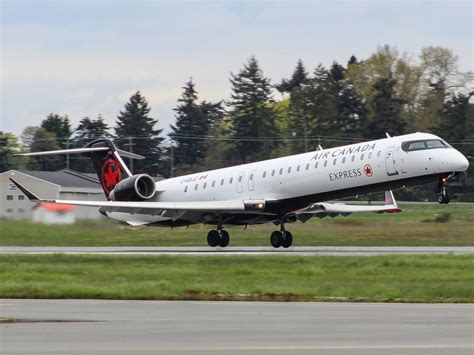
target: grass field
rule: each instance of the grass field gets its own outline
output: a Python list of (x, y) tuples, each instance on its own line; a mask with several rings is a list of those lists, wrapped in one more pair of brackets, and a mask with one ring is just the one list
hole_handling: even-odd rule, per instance
[(0, 255), (0, 298), (94, 298), (119, 299), (222, 300), (317, 301), (429, 302), (474, 302), (474, 257), (465, 255), (439, 255), (352, 257), (235, 256), (217, 257), (186, 256), (78, 256), (56, 254), (58, 255)]
[[(439, 246), (474, 246), (474, 204), (459, 204), (453, 203), (446, 206), (430, 203), (400, 203), (403, 213), (389, 214), (364, 213), (341, 217), (320, 219), (314, 218), (304, 224), (300, 222), (286, 226), (293, 233), (295, 246)], [(114, 221), (104, 219), (100, 221), (80, 221), (73, 225), (61, 226), (50, 226), (24, 221), (0, 221), (0, 245), (5, 246), (201, 246), (206, 245), (206, 235), (211, 226), (196, 225), (189, 228), (135, 228), (119, 224)], [(246, 230), (242, 227), (231, 227), (227, 228), (231, 235), (230, 246), (269, 246), (269, 234), (278, 227), (271, 224), (257, 226), (251, 226)], [(449, 214), (448, 218), (444, 218), (443, 214)]]

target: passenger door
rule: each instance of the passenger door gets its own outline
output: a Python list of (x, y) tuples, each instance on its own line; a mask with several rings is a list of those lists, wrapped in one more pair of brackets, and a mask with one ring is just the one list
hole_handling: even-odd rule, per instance
[(392, 146), (393, 147), (388, 147), (385, 154), (385, 162), (387, 174), (388, 176), (392, 176), (397, 175), (399, 174), (396, 168), (395, 154), (395, 150), (396, 148)]

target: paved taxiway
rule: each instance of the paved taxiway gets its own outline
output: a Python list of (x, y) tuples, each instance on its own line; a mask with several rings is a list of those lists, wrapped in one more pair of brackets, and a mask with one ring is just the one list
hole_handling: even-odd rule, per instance
[(162, 254), (175, 255), (268, 255), (272, 254), (285, 255), (310, 255), (363, 256), (393, 254), (459, 254), (474, 253), (474, 247), (428, 247), (423, 246), (419, 247), (335, 247), (292, 247), (287, 249), (281, 248), (276, 249), (272, 247), (228, 247), (224, 248), (198, 247), (0, 247), (0, 254), (16, 253), (21, 254), (50, 254), (54, 253), (77, 254), (103, 254), (126, 255), (158, 255)]
[(474, 305), (465, 304), (395, 304), (339, 303), (296, 303), (141, 301), (79, 300), (16, 300), (2, 299), (0, 303), (0, 316), (16, 318), (18, 322), (0, 324), (0, 350), (1, 354), (20, 353), (98, 353), (156, 353), (179, 354), (184, 353), (265, 354), (300, 353), (337, 354), (473, 354)]

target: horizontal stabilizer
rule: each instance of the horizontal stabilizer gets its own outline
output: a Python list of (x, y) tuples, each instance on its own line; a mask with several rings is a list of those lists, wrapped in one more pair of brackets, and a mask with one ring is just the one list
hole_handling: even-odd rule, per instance
[[(58, 150), (38, 152), (32, 152), (28, 153), (16, 154), (13, 156), (42, 156), (51, 155), (74, 154), (79, 154), (95, 152), (108, 151), (110, 147), (90, 147), (88, 148), (78, 148)], [(117, 149), (116, 151), (123, 157), (135, 159), (140, 160), (145, 158), (145, 157), (137, 154)]]
[(36, 195), (17, 182), (14, 179), (10, 178), (8, 179), (21, 190), (24, 194), (24, 195), (28, 197), (28, 199), (32, 201), (32, 202), (36, 202), (41, 201), (41, 198)]

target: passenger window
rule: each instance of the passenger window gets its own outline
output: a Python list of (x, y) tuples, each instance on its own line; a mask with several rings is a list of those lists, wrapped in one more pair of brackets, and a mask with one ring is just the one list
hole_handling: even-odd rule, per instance
[(212, 187), (215, 187), (215, 182), (217, 181), (213, 180), (212, 185)]
[(343, 165), (346, 161), (346, 157), (343, 157), (342, 161)]
[(221, 179), (221, 184), (220, 182), (221, 186), (224, 185), (224, 179)]
[(310, 170), (309, 169), (310, 164), (308, 164), (310, 163), (306, 164), (306, 170)]
[(283, 171), (283, 168), (280, 168), (279, 175), (282, 175)]
[(271, 176), (274, 176), (275, 174), (275, 170), (272, 170)]
[(253, 180), (253, 176), (255, 175), (251, 174), (249, 180)]
[(194, 189), (197, 190), (198, 188), (198, 184), (196, 184)]
[(356, 161), (355, 160), (355, 155), (353, 155), (351, 159), (352, 162)]
[(300, 170), (300, 165), (298, 165), (297, 168), (297, 172), (301, 171)]
[(327, 160), (325, 160), (324, 165), (325, 168), (327, 165)]
[(231, 177), (229, 181), (229, 184), (232, 184), (233, 180), (233, 177)]
[(287, 171), (289, 173), (291, 173), (291, 167), (289, 167)]
[(373, 158), (372, 157), (372, 152), (370, 152), (368, 158), (369, 159)]
[(377, 154), (378, 159), (381, 155), (381, 153), (380, 149), (377, 153)]
[(206, 189), (207, 185), (207, 182), (205, 182), (203, 186), (203, 189)]
[(188, 186), (185, 186), (184, 191), (185, 192), (189, 191), (188, 190)]
[(333, 165), (336, 165), (337, 161), (337, 159), (334, 159), (333, 161)]
[(318, 167), (318, 161), (317, 163), (316, 161), (315, 166), (314, 168), (317, 169)]
[(264, 171), (262, 177), (265, 178), (266, 176), (266, 171)]
[(364, 154), (361, 154), (360, 160), (362, 161), (364, 158)]
[(242, 175), (240, 175), (238, 179), (239, 182), (243, 181), (242, 180)]

